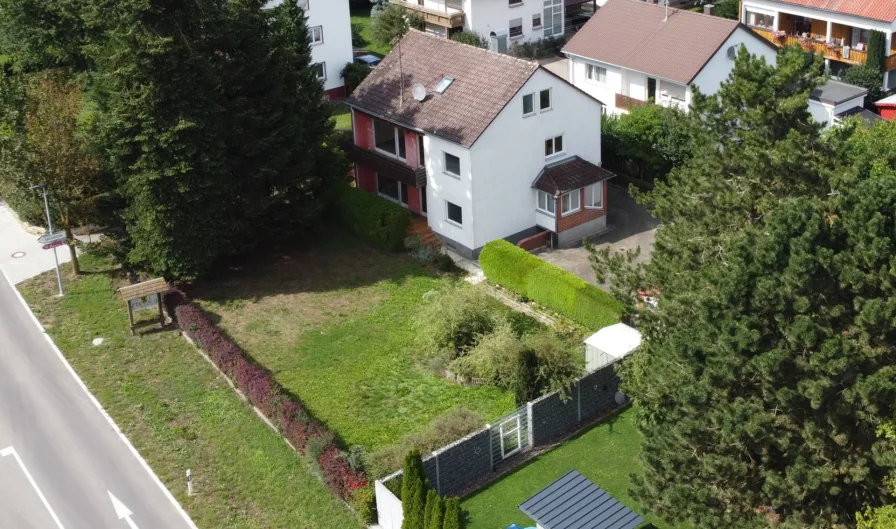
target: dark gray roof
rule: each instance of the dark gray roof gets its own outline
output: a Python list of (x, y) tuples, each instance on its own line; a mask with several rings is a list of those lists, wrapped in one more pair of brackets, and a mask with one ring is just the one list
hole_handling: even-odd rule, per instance
[(524, 502), (519, 506), (520, 510), (545, 529), (633, 529), (644, 522), (643, 518), (615, 499), (577, 471), (572, 470), (544, 489)]
[(860, 116), (866, 123), (871, 124), (884, 119), (881, 116), (862, 107), (853, 107), (836, 114), (836, 118), (843, 119), (852, 116)]
[(614, 177), (614, 174), (577, 156), (573, 156), (560, 161), (549, 164), (541, 171), (532, 186), (554, 196), (558, 196), (567, 192)]
[(826, 84), (812, 90), (810, 97), (813, 100), (832, 105), (836, 105), (856, 98), (868, 94), (868, 89), (834, 80), (830, 80)]

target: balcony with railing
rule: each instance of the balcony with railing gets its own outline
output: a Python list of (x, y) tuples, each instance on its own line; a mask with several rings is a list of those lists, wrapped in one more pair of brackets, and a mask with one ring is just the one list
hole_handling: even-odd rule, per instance
[(448, 1), (442, 0), (389, 0), (391, 3), (399, 5), (410, 11), (415, 13), (422, 18), (424, 22), (451, 29), (463, 27), (465, 19), (465, 14), (461, 7), (460, 2), (449, 0)]
[[(754, 32), (778, 46), (800, 46), (806, 51), (822, 55), (827, 59), (854, 65), (866, 64), (868, 59), (867, 46), (867, 30), (863, 30), (846, 25), (815, 19), (809, 19), (779, 12), (778, 31), (774, 30), (774, 16), (749, 12), (747, 9), (745, 13), (746, 18), (745, 22)], [(896, 70), (896, 49), (888, 51), (885, 60), (885, 71)], [(893, 45), (896, 48), (896, 38)]]

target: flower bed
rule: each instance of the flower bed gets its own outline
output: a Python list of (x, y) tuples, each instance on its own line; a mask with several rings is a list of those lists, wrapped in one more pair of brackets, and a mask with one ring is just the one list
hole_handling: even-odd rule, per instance
[(169, 314), (179, 327), (221, 370), (262, 414), (275, 424), (282, 434), (298, 452), (318, 465), (324, 481), (330, 490), (343, 501), (351, 501), (355, 496), (355, 491), (367, 485), (366, 475), (362, 472), (354, 470), (348, 461), (347, 454), (334, 443), (334, 436), (323, 424), (311, 417), (300, 403), (283, 389), (264, 368), (254, 363), (249, 356), (212, 323), (201, 309), (188, 301), (184, 293), (175, 288), (164, 295), (164, 303)]

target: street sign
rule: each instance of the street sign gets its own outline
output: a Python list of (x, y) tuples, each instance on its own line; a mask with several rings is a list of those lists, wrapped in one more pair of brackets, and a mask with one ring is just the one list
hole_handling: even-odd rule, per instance
[(53, 233), (49, 233), (39, 237), (38, 242), (45, 245), (51, 243), (59, 241), (65, 241), (66, 235), (64, 231), (61, 231)]
[(43, 247), (44, 250), (47, 250), (62, 246), (66, 244), (66, 242), (63, 238), (63, 240), (60, 240), (46, 244)]

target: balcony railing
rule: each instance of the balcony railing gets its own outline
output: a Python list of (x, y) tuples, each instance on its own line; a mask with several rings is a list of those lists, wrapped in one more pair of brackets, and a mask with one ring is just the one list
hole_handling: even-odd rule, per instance
[[(820, 41), (812, 38), (806, 39), (791, 35), (787, 35), (783, 37), (776, 38), (773, 31), (756, 28), (750, 28), (755, 32), (767, 40), (779, 46), (790, 46), (794, 45), (801, 46), (807, 51), (810, 51), (816, 54), (822, 54), (825, 58), (851, 64), (867, 64), (867, 52), (857, 50), (852, 48), (837, 46), (829, 47), (825, 41)], [(892, 55), (885, 58), (885, 71), (896, 70), (896, 55)]]
[(438, 8), (428, 7), (434, 3), (425, 1), (425, 5), (420, 5), (417, 0), (390, 0), (390, 2), (401, 6), (418, 14), (425, 22), (448, 28), (454, 28), (463, 27), (465, 19), (465, 15), (463, 11), (453, 7), (441, 5)]
[(615, 96), (615, 104), (616, 108), (623, 109), (628, 109), (632, 107), (639, 106), (643, 106), (647, 104), (646, 102), (632, 97), (617, 93)]

